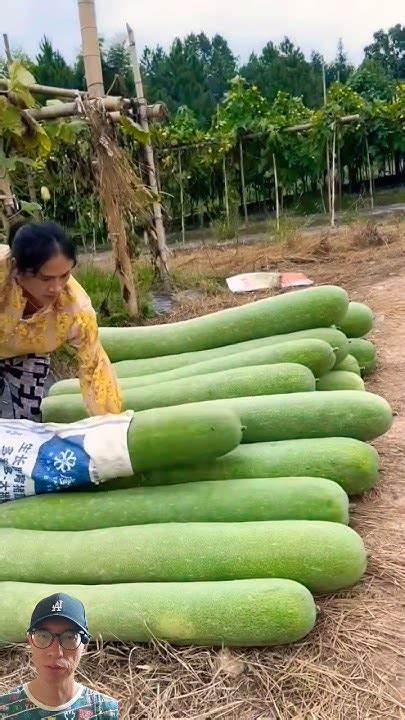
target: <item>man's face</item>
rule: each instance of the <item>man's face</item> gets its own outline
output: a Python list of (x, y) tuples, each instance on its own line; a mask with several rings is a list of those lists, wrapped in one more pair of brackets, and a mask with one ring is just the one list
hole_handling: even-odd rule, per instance
[[(31, 636), (32, 635), (28, 635), (28, 639), (32, 652), (32, 657), (38, 676), (50, 683), (54, 684), (58, 684), (74, 673), (80, 661), (82, 655), (85, 650), (85, 646), (81, 643), (77, 649), (71, 650), (64, 649), (60, 644), (58, 638), (54, 638), (52, 644), (48, 647), (44, 649), (36, 647)], [(52, 633), (60, 634), (68, 630), (77, 632), (76, 626), (67, 620), (61, 618), (57, 619), (46, 619), (38, 629), (50, 631)]]

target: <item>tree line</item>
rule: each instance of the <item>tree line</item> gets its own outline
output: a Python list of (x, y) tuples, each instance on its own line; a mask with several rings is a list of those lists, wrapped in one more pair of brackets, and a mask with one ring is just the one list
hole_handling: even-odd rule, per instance
[[(357, 69), (350, 63), (341, 40), (339, 39), (335, 60), (325, 64), (321, 55), (314, 50), (309, 58), (287, 37), (279, 44), (269, 41), (260, 53), (252, 53), (245, 64), (241, 64), (224, 37), (218, 34), (211, 38), (204, 33), (190, 34), (183, 39), (176, 38), (168, 50), (161, 47), (145, 48), (141, 60), (145, 89), (149, 102), (163, 101), (172, 114), (182, 107), (187, 107), (192, 111), (200, 126), (209, 126), (220, 102), (228, 90), (230, 81), (238, 74), (257, 89), (267, 101), (272, 102), (280, 91), (301, 98), (308, 108), (320, 107), (323, 102), (323, 71), (327, 89), (336, 81), (345, 84), (368, 99), (390, 100), (399, 81), (405, 80), (405, 25), (397, 24), (387, 30), (379, 30), (375, 32), (371, 43), (364, 48), (364, 57)], [(30, 58), (22, 52), (16, 53), (35, 77), (38, 83), (69, 88), (85, 89), (83, 57), (79, 55), (73, 64), (69, 64), (48, 38), (43, 37), (36, 58)], [(129, 55), (123, 41), (108, 45), (100, 38), (100, 44), (105, 88), (113, 94), (134, 95), (134, 84)]]

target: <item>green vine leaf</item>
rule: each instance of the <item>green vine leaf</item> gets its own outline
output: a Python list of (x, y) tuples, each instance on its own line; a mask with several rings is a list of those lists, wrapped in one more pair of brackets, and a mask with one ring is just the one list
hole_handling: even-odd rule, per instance
[(146, 144), (150, 143), (150, 133), (146, 131), (137, 123), (133, 121), (129, 118), (123, 115), (120, 119), (120, 124), (123, 130), (124, 134), (142, 144)]
[(31, 73), (25, 68), (19, 60), (15, 60), (11, 65), (9, 69), (9, 90), (17, 94), (27, 108), (33, 107), (37, 104), (27, 87), (35, 83), (35, 79)]
[(13, 135), (21, 136), (24, 132), (24, 126), (22, 122), (20, 112), (18, 108), (10, 104), (5, 96), (0, 96), (0, 134), (4, 135), (9, 132)]

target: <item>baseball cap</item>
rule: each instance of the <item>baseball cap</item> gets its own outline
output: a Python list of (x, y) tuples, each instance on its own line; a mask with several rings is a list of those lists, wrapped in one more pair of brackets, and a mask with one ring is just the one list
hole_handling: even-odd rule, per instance
[(81, 601), (65, 593), (56, 593), (41, 600), (36, 606), (33, 611), (29, 628), (29, 632), (38, 626), (42, 622), (47, 619), (54, 618), (63, 618), (72, 622), (82, 631), (89, 635), (89, 633), (84, 606)]

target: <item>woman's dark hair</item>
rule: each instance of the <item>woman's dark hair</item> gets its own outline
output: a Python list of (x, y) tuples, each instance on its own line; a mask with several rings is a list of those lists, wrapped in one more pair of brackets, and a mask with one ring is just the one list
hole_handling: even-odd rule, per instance
[(52, 222), (22, 223), (14, 232), (10, 232), (8, 240), (11, 249), (11, 253), (16, 265), (17, 271), (23, 274), (29, 272), (36, 275), (44, 264), (52, 258), (58, 255), (62, 255), (76, 264), (76, 250), (74, 244), (58, 224)]

